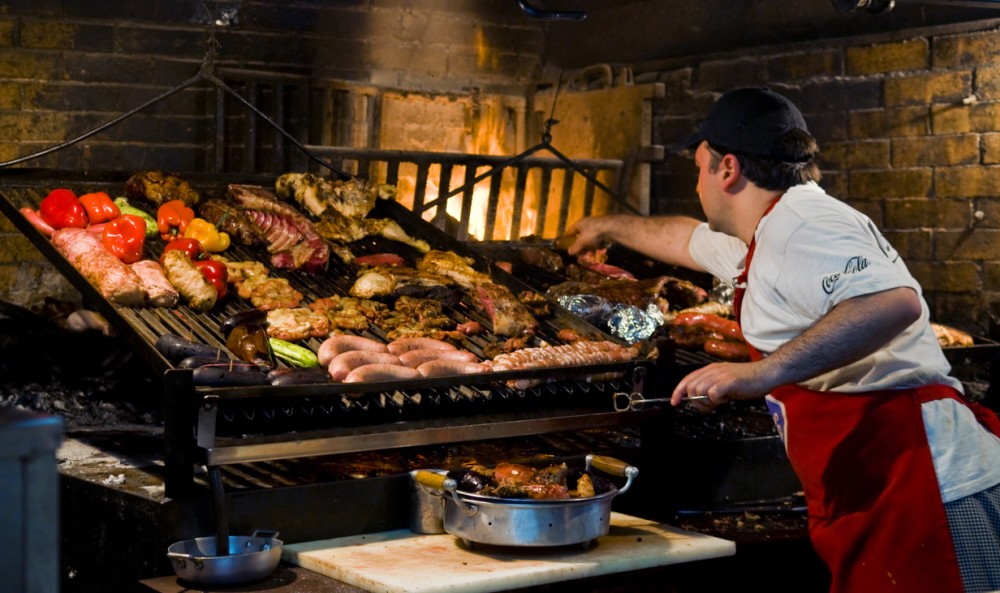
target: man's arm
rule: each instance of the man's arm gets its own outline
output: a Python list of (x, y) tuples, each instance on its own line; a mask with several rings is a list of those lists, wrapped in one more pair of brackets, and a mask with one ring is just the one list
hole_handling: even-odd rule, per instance
[(839, 304), (812, 327), (762, 360), (749, 363), (717, 363), (708, 365), (689, 374), (678, 383), (672, 395), (672, 405), (680, 405), (683, 396), (708, 395), (708, 402), (693, 402), (696, 407), (707, 410), (732, 400), (750, 399), (764, 396), (776, 387), (798, 383), (852, 363), (882, 348), (921, 316), (921, 302), (916, 292), (907, 286), (849, 299)]
[(650, 257), (668, 264), (685, 267), (697, 271), (705, 271), (690, 255), (688, 247), (694, 228), (701, 223), (697, 219), (680, 216), (643, 217), (628, 215), (607, 215), (580, 219), (568, 231), (569, 235), (576, 235), (574, 242), (568, 249), (568, 254), (575, 255), (582, 251), (599, 247), (605, 241), (614, 242)]

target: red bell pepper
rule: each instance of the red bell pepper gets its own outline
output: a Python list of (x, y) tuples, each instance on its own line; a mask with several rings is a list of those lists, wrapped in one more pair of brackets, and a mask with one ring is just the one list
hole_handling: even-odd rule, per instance
[(228, 271), (224, 263), (219, 261), (208, 259), (195, 261), (194, 263), (200, 270), (204, 278), (210, 282), (216, 290), (217, 296), (217, 300), (224, 298), (227, 293)]
[(95, 192), (82, 195), (78, 198), (80, 202), (85, 208), (90, 224), (100, 224), (117, 218), (121, 213), (119, 208), (105, 192)]
[(53, 189), (41, 202), (39, 208), (39, 214), (45, 222), (55, 229), (70, 228), (86, 228), (88, 224), (87, 212), (76, 196), (70, 189)]
[(146, 228), (146, 223), (144, 219), (138, 216), (125, 214), (107, 223), (102, 236), (102, 242), (104, 246), (123, 262), (129, 264), (133, 263), (142, 259)]
[(171, 241), (165, 246), (160, 258), (160, 263), (162, 264), (164, 255), (168, 252), (174, 250), (179, 250), (185, 253), (192, 261), (196, 261), (202, 257), (204, 253), (201, 243), (197, 239), (187, 238), (178, 238)]
[(157, 215), (157, 225), (162, 239), (167, 241), (183, 236), (188, 224), (196, 217), (193, 209), (189, 207), (181, 200), (172, 200), (163, 204), (158, 208)]

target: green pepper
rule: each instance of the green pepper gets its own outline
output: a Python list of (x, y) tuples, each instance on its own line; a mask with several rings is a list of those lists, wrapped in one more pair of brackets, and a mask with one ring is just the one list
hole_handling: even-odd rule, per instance
[(119, 209), (122, 214), (129, 214), (142, 217), (146, 222), (146, 238), (152, 238), (158, 234), (157, 221), (153, 216), (144, 211), (129, 204), (127, 198), (123, 197), (118, 197), (113, 202)]
[(319, 363), (317, 355), (310, 349), (294, 344), (284, 340), (269, 337), (268, 340), (274, 356), (293, 366), (305, 368), (318, 367)]

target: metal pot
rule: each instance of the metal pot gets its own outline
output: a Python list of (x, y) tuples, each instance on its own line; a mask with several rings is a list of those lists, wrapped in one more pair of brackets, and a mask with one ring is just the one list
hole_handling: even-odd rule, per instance
[(217, 585), (233, 585), (246, 583), (265, 578), (273, 573), (280, 560), (283, 541), (276, 539), (278, 532), (257, 530), (250, 536), (228, 536), (228, 554), (218, 555), (217, 537), (204, 537), (180, 541), (169, 546), (167, 556), (171, 560), (175, 572), (180, 579), (193, 583)]
[(610, 531), (611, 502), (614, 497), (627, 491), (638, 474), (638, 469), (610, 457), (587, 455), (586, 470), (592, 468), (628, 479), (621, 489), (614, 486), (608, 491), (591, 497), (564, 499), (511, 499), (459, 491), (455, 479), (439, 480), (440, 475), (432, 472), (420, 472), (415, 477), (422, 485), (443, 489), (446, 493), (443, 520), (444, 531), (460, 538), (467, 547), (482, 544), (509, 546), (561, 546), (579, 544), (588, 546)]

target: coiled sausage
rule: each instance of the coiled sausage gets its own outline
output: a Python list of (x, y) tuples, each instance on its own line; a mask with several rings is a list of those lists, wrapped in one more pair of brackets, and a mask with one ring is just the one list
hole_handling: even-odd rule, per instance
[(338, 355), (348, 351), (359, 350), (379, 352), (388, 352), (386, 344), (372, 339), (361, 336), (349, 335), (336, 335), (328, 338), (321, 344), (317, 352), (318, 361), (321, 366), (328, 366), (333, 359)]
[(388, 352), (356, 350), (341, 353), (334, 358), (330, 363), (328, 367), (328, 371), (332, 379), (337, 382), (343, 381), (352, 370), (361, 366), (378, 363), (400, 365), (400, 358)]

